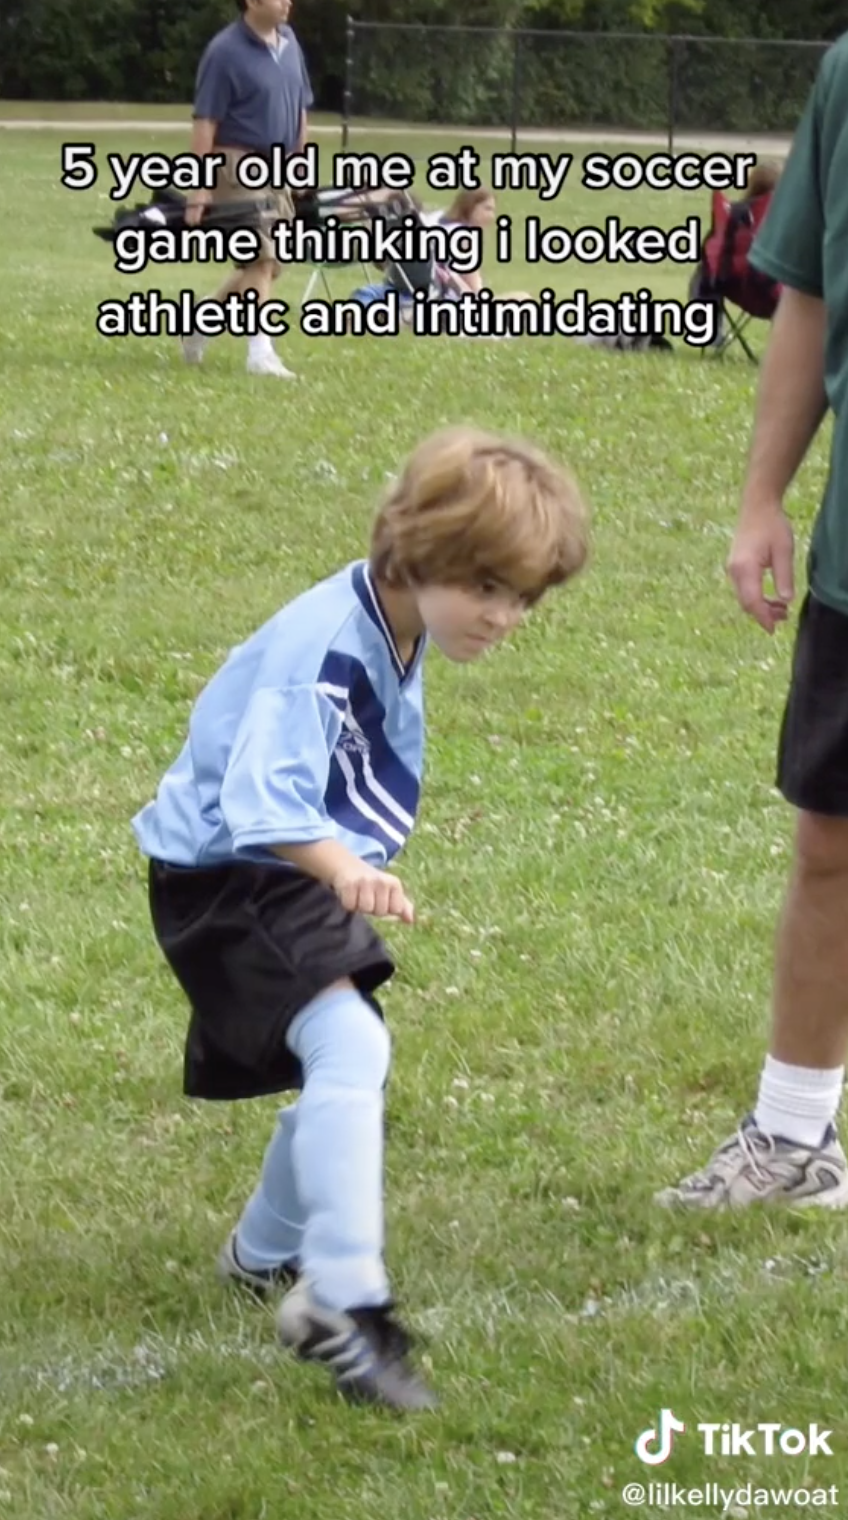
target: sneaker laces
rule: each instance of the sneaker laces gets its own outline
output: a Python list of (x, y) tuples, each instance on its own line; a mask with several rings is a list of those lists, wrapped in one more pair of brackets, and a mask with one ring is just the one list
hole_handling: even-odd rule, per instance
[[(735, 1137), (737, 1145), (755, 1176), (761, 1180), (767, 1178), (767, 1168), (762, 1164), (774, 1155), (776, 1148), (774, 1139), (753, 1125), (747, 1127), (743, 1124), (739, 1128)], [(762, 1155), (758, 1157), (754, 1136), (759, 1142)]]
[[(807, 1149), (810, 1156), (823, 1153), (827, 1145), (832, 1142), (833, 1134), (831, 1127), (826, 1130), (820, 1146), (816, 1147), (800, 1147), (785, 1139), (770, 1134), (759, 1129), (754, 1122), (749, 1122), (747, 1126), (743, 1123), (736, 1136), (736, 1141), (755, 1178), (762, 1183), (781, 1179), (779, 1162), (777, 1176), (769, 1170), (769, 1165), (777, 1156), (779, 1143), (785, 1145), (790, 1153), (786, 1163), (793, 1168), (792, 1179), (782, 1179), (785, 1187), (789, 1187), (794, 1177), (803, 1178), (807, 1168), (795, 1158), (799, 1150)], [(835, 1182), (838, 1178), (838, 1171), (831, 1163), (831, 1171)]]
[(743, 1121), (734, 1136), (717, 1151), (703, 1171), (694, 1173), (686, 1178), (683, 1185), (701, 1191), (709, 1191), (716, 1181), (725, 1182), (740, 1170), (740, 1152), (743, 1166), (747, 1166), (758, 1180), (763, 1180), (766, 1175), (763, 1160), (757, 1153), (755, 1135), (768, 1157), (772, 1154), (775, 1148), (773, 1139), (754, 1126)]

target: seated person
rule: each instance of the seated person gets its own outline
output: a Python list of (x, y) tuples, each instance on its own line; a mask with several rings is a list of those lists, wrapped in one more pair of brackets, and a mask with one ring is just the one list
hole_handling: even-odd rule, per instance
[[(449, 229), (469, 227), (484, 229), (494, 224), (496, 213), (496, 201), (493, 192), (483, 187), (459, 191), (448, 210), (422, 214), (423, 225), (438, 225)], [(469, 292), (477, 294), (482, 287), (482, 278), (479, 270), (460, 273), (445, 266), (439, 266), (450, 278), (445, 282), (449, 291), (452, 287), (459, 295)]]
[[(422, 214), (422, 223), (430, 226), (439, 225), (449, 228), (475, 227), (482, 231), (494, 225), (497, 214), (497, 203), (493, 191), (484, 187), (459, 191), (448, 210)], [(446, 265), (439, 265), (440, 281), (444, 295), (458, 298), (467, 293), (478, 294), (484, 287), (481, 270), (459, 272)], [(495, 293), (497, 299), (510, 300), (528, 300), (533, 299), (527, 292), (514, 291), (505, 294)]]
[[(480, 187), (475, 189), (459, 191), (448, 209), (425, 211), (415, 196), (409, 197), (410, 209), (415, 209), (423, 227), (478, 228), (482, 231), (494, 224), (497, 213), (495, 194), (489, 189)], [(435, 265), (433, 288), (433, 294), (436, 298), (460, 300), (465, 294), (478, 294), (484, 287), (481, 270), (459, 271), (446, 264)], [(387, 288), (374, 285), (353, 293), (356, 299), (377, 299)], [(533, 300), (527, 292), (515, 291), (507, 294), (495, 293), (497, 300)], [(404, 295), (401, 284), (401, 298), (406, 309), (405, 316), (409, 317), (410, 298)], [(416, 266), (413, 288), (421, 288), (417, 277), (425, 266), (423, 260), (420, 269)]]

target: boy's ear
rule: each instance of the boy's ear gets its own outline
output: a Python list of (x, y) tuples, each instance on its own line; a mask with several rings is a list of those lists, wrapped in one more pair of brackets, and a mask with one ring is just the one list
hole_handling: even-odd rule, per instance
[(411, 574), (403, 569), (398, 569), (389, 559), (382, 571), (378, 573), (378, 579), (382, 580), (384, 584), (396, 590), (407, 590), (412, 588), (415, 583)]

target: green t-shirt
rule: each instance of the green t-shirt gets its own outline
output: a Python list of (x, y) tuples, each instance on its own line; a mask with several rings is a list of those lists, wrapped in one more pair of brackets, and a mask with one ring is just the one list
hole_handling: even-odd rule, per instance
[(817, 598), (848, 615), (848, 346), (848, 32), (826, 52), (767, 215), (750, 255), (751, 262), (781, 283), (825, 300), (827, 311), (825, 389), (834, 417), (830, 462), (826, 488), (813, 531), (808, 570), (810, 588)]

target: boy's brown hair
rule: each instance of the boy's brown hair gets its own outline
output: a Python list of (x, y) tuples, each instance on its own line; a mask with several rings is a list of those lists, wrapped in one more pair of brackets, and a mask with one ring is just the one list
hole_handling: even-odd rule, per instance
[(588, 556), (588, 512), (572, 475), (531, 444), (470, 427), (455, 427), (430, 435), (412, 452), (379, 511), (372, 532), (370, 567), (375, 576), (392, 586), (434, 584), (476, 586), (490, 579), (505, 583), (534, 601), (550, 587), (565, 582), (580, 571)]

